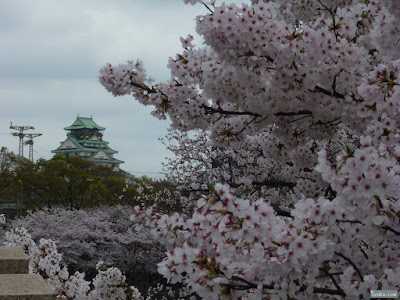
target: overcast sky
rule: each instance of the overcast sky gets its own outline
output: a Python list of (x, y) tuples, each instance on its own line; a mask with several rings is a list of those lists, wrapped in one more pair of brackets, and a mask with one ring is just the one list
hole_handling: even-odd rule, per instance
[[(149, 75), (159, 80), (169, 80), (169, 73), (167, 67), (168, 58), (181, 51), (180, 37), (195, 33), (195, 15), (208, 13), (202, 5), (186, 5), (180, 0), (0, 0), (0, 145), (18, 153), (18, 138), (11, 135), (10, 124), (21, 126), (32, 126), (36, 129), (28, 132), (44, 134), (34, 140), (34, 159), (41, 157), (48, 159), (52, 157), (51, 151), (57, 148), (66, 137), (66, 132), (63, 128), (72, 124), (78, 114), (83, 117), (93, 117), (96, 123), (106, 128), (103, 139), (110, 142), (110, 147), (120, 152), (115, 157), (126, 162), (120, 167), (138, 176), (145, 174), (154, 177), (159, 177), (158, 172), (162, 169), (161, 162), (170, 154), (157, 139), (164, 136), (170, 121), (161, 121), (150, 116), (151, 109), (138, 104), (131, 96), (114, 98), (98, 82), (98, 70), (107, 62), (114, 64), (124, 63), (129, 59), (142, 58)], [(24, 155), (28, 157), (28, 146), (24, 150)], [(227, 1), (239, 3), (243, 1)]]

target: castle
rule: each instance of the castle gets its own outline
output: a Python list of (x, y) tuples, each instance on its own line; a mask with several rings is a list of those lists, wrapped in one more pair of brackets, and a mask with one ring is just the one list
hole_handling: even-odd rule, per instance
[(94, 122), (93, 118), (80, 117), (78, 115), (74, 123), (70, 126), (63, 128), (69, 131), (67, 134), (67, 139), (61, 143), (61, 145), (56, 149), (51, 152), (68, 157), (75, 157), (77, 156), (98, 165), (108, 166), (114, 170), (119, 170), (119, 165), (125, 162), (114, 158), (114, 154), (119, 153), (108, 146), (109, 142), (104, 141), (102, 132), (106, 129), (98, 125)]

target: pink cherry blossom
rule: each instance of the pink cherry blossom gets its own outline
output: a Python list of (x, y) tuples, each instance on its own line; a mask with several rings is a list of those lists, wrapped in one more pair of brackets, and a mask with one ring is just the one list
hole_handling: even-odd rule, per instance
[[(400, 167), (399, 162), (400, 116), (399, 3), (393, 0), (375, 1), (300, 1), (296, 0), (264, 1), (253, 0), (251, 4), (236, 5), (199, 2), (208, 7), (205, 14), (196, 18), (196, 31), (204, 38), (204, 45), (191, 43), (193, 38), (181, 39), (183, 50), (168, 61), (172, 76), (170, 81), (155, 83), (148, 78), (142, 65), (130, 63), (113, 67), (107, 64), (100, 72), (100, 81), (113, 95), (130, 94), (142, 104), (152, 106), (155, 117), (170, 119), (172, 130), (165, 145), (177, 156), (168, 161), (166, 171), (179, 188), (174, 195), (182, 204), (184, 213), (166, 214), (155, 206), (147, 209), (137, 208), (136, 221), (147, 227), (167, 248), (166, 257), (159, 265), (159, 271), (171, 282), (181, 282), (203, 299), (231, 298), (236, 299), (309, 299), (313, 297), (352, 298), (368, 298), (370, 289), (387, 288), (399, 289), (400, 235)], [(190, 130), (200, 130), (199, 135), (192, 136)]]

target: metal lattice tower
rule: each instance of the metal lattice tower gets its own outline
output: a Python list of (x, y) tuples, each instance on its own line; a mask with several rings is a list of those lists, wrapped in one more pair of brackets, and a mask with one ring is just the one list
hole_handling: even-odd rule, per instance
[(27, 134), (24, 133), (25, 130), (30, 130), (35, 128), (31, 126), (13, 126), (11, 121), (10, 129), (16, 130), (20, 132), (12, 132), (11, 134), (14, 136), (18, 136), (19, 138), (19, 156), (23, 157), (23, 152), (24, 142), (23, 140), (24, 138)]
[(33, 138), (43, 135), (40, 133), (30, 133), (25, 135), (28, 139), (24, 144), (29, 145), (29, 160), (33, 162), (33, 143), (34, 145)]

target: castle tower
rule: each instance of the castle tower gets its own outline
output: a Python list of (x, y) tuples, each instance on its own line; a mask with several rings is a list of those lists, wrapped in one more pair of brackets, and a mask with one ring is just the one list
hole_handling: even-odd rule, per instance
[(70, 126), (63, 128), (69, 131), (67, 134), (67, 139), (61, 143), (61, 144), (57, 149), (52, 151), (52, 153), (73, 157), (77, 156), (96, 164), (110, 167), (114, 170), (119, 170), (119, 165), (125, 162), (114, 158), (114, 154), (119, 152), (112, 149), (107, 145), (110, 144), (102, 139), (102, 132), (106, 129), (98, 125), (93, 121), (92, 117), (88, 118), (78, 116), (74, 123)]

